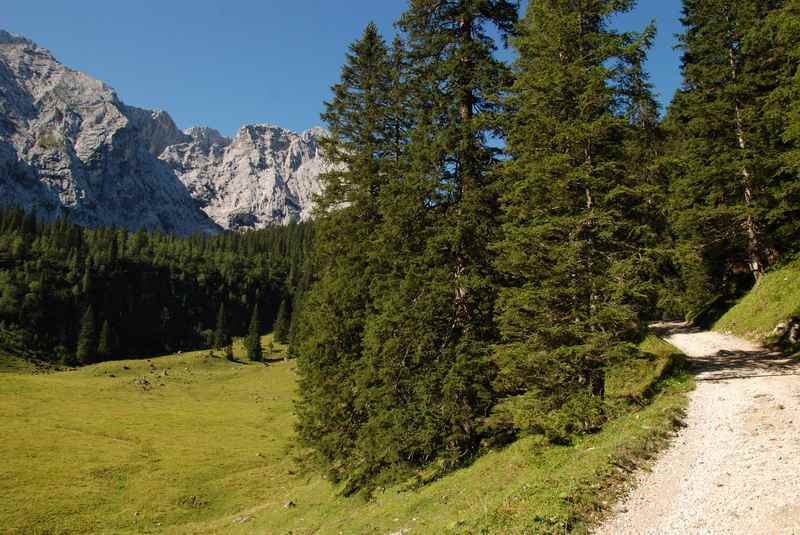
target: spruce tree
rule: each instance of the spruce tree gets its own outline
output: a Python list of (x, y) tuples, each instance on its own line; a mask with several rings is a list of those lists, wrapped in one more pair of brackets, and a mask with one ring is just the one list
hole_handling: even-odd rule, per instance
[(80, 329), (76, 353), (76, 357), (79, 363), (83, 365), (90, 364), (95, 361), (97, 354), (97, 343), (94, 314), (91, 306), (88, 306), (82, 318), (80, 325)]
[(769, 19), (765, 21), (767, 28), (776, 28), (775, 37), (775, 50), (780, 51), (778, 55), (783, 64), (776, 87), (767, 100), (767, 112), (778, 124), (783, 133), (783, 141), (787, 144), (781, 158), (787, 175), (775, 188), (775, 198), (782, 214), (780, 225), (776, 226), (773, 237), (782, 253), (795, 253), (800, 251), (800, 0), (787, 0), (783, 9), (774, 11)]
[[(339, 82), (333, 86), (333, 99), (326, 103), (323, 118), (331, 132), (323, 142), (323, 150), (333, 170), (323, 175), (323, 193), (317, 203), (317, 235), (314, 254), (315, 267), (319, 280), (302, 300), (297, 299), (291, 329), (291, 353), (297, 356), (301, 376), (300, 435), (304, 442), (315, 449), (331, 467), (353, 451), (364, 416), (362, 394), (358, 383), (365, 321), (371, 307), (370, 282), (377, 273), (372, 260), (372, 233), (380, 221), (381, 201), (388, 183), (395, 178), (405, 137), (402, 106), (398, 105), (399, 83), (402, 50), (398, 44), (393, 56), (375, 26), (370, 23), (361, 38), (351, 45)], [(345, 475), (342, 470), (333, 477)]]
[(248, 359), (255, 362), (259, 362), (263, 360), (263, 353), (262, 355), (259, 309), (257, 303), (253, 308), (247, 336), (245, 343)]
[(274, 339), (281, 343), (287, 343), (291, 326), (289, 313), (287, 307), (286, 301), (284, 298), (280, 303), (273, 329), (274, 335)]
[(515, 44), (519, 53), (517, 78), (509, 99), (508, 149), (512, 158), (504, 168), (502, 238), (491, 246), (497, 253), (496, 264), (505, 279), (496, 308), (503, 341), (494, 353), (499, 372), (494, 387), (503, 398), (495, 410), (493, 424), (545, 433), (553, 440), (563, 440), (572, 432), (591, 428), (601, 421), (605, 386), (604, 369), (609, 362), (629, 356), (640, 335), (641, 294), (646, 283), (642, 274), (650, 271), (646, 246), (656, 237), (647, 217), (655, 198), (645, 174), (627, 161), (632, 155), (645, 164), (648, 158), (638, 145), (655, 123), (653, 102), (641, 64), (654, 32), (651, 26), (640, 34), (620, 34), (609, 27), (610, 18), (633, 7), (634, 1), (600, 0), (531, 0)]
[[(335, 119), (366, 126), (354, 152), (363, 164), (345, 177), (358, 195), (340, 212), (348, 231), (340, 241), (326, 240), (324, 226), (320, 231), (320, 281), (304, 304), (308, 316), (301, 326), (304, 349), (300, 357), (305, 368), (301, 390), (306, 400), (319, 400), (301, 408), (301, 431), (306, 441), (324, 455), (335, 477), (346, 478), (345, 492), (403, 476), (408, 470), (441, 457), (443, 468), (451, 467), (476, 447), (480, 436), (478, 423), (491, 404), (488, 346), (495, 332), (491, 319), (494, 292), (491, 257), (485, 246), (495, 228), (496, 206), (493, 171), (497, 155), (486, 139), (497, 127), (495, 114), (500, 96), (510, 77), (508, 68), (492, 56), (496, 45), (489, 33), (490, 25), (509, 32), (517, 16), (512, 1), (412, 1), (399, 26), (404, 33), (386, 60), (374, 62), (372, 72), (388, 72), (385, 86), (389, 88), (388, 106), (362, 106), (340, 114)], [(374, 91), (358, 91), (356, 97), (386, 98), (378, 83), (369, 85)], [(325, 405), (323, 392), (337, 391), (331, 398)]]
[[(697, 261), (683, 267), (696, 303), (707, 294), (729, 295), (738, 293), (758, 281), (766, 269), (785, 253), (798, 236), (796, 173), (787, 172), (784, 159), (786, 152), (786, 103), (776, 106), (775, 94), (794, 74), (791, 59), (786, 56), (787, 49), (775, 40), (781, 35), (777, 29), (784, 0), (740, 0), (684, 0), (683, 19), (686, 30), (681, 38), (684, 85), (671, 104), (668, 122), (674, 159), (672, 218), (682, 246)], [(751, 274), (748, 281), (739, 275), (746, 270)]]
[(217, 313), (216, 322), (213, 338), (213, 347), (216, 349), (222, 349), (229, 345), (231, 341), (229, 332), (227, 326), (227, 321), (224, 303), (221, 303)]
[(111, 357), (113, 352), (113, 345), (112, 335), (108, 321), (106, 319), (103, 323), (100, 334), (97, 351), (97, 355), (102, 359), (107, 359)]

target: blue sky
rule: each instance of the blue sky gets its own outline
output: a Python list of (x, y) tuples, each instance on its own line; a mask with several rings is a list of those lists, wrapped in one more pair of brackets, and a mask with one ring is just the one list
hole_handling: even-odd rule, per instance
[[(136, 0), (132, 2), (101, 0), (3, 0), (0, 28), (25, 35), (53, 52), (62, 63), (109, 83), (127, 104), (148, 108), (167, 110), (181, 128), (199, 125), (209, 125), (230, 136), (244, 123), (270, 122), (298, 131), (319, 124), (323, 101), (329, 97), (329, 86), (337, 81), (348, 44), (357, 38), (371, 19), (389, 36), (393, 31), (392, 24), (407, 5), (404, 0)], [(679, 31), (680, 0), (640, 0), (640, 7), (616, 21), (620, 28), (627, 30), (640, 29), (653, 18), (657, 20), (659, 35), (648, 66), (663, 102), (668, 102), (680, 82), (678, 54), (672, 50), (674, 34)]]

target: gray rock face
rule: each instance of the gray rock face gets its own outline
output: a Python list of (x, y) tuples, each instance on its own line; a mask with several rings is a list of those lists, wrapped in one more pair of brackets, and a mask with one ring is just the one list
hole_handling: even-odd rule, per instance
[(132, 229), (156, 229), (179, 234), (260, 227), (310, 217), (313, 196), (320, 191), (319, 175), (326, 168), (316, 140), (325, 133), (319, 128), (297, 134), (272, 125), (243, 126), (232, 140), (205, 126), (180, 131), (166, 112), (144, 110), (123, 104), (111, 87), (82, 73), (63, 67), (49, 52), (25, 38), (0, 30), (0, 204), (23, 206), (49, 218), (69, 213), (71, 220), (84, 225), (115, 225)]
[(217, 232), (220, 228), (198, 208), (186, 189), (168, 165), (154, 157), (149, 148), (158, 149), (163, 143), (184, 141), (185, 137), (165, 114), (152, 113), (124, 106), (110, 87), (86, 75), (69, 69), (57, 62), (49, 52), (24, 38), (0, 30), (0, 202), (7, 205), (17, 204), (49, 217), (68, 214), (74, 222), (91, 226), (103, 224), (132, 228), (156, 229), (182, 234), (197, 232)]
[(272, 125), (249, 125), (241, 128), (233, 139), (224, 138), (217, 131), (207, 128), (195, 128), (184, 131), (192, 138), (189, 142), (168, 146), (159, 157), (169, 164), (209, 216), (225, 229), (260, 228), (269, 224), (284, 224), (294, 220), (305, 220), (311, 215), (314, 195), (320, 192), (319, 175), (327, 168), (318, 146), (318, 138), (325, 133), (320, 129), (312, 129), (300, 134)]

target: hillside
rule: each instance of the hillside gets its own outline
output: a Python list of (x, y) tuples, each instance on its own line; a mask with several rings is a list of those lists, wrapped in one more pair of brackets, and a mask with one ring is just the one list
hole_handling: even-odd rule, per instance
[(143, 361), (116, 361), (71, 371), (34, 374), (17, 366), (0, 374), (0, 424), (5, 431), (0, 450), (4, 462), (0, 471), (0, 513), (7, 533), (138, 533), (389, 533), (411, 528), (413, 533), (473, 532), (484, 528), (492, 533), (550, 532), (581, 524), (610, 499), (608, 487), (664, 441), (685, 403), (686, 379), (660, 382), (652, 404), (643, 408), (625, 399), (646, 397), (668, 360), (670, 348), (651, 338), (648, 348), (662, 354), (643, 360), (637, 368), (616, 371), (611, 385), (639, 385), (628, 392), (612, 387), (623, 415), (599, 433), (582, 438), (568, 446), (544, 446), (534, 437), (522, 439), (507, 448), (488, 452), (472, 465), (413, 492), (403, 486), (386, 490), (371, 501), (336, 496), (336, 488), (298, 461), (305, 456), (294, 444), (292, 402), (295, 397), (295, 362), (276, 361), (266, 366), (249, 363), (230, 363), (201, 351)]
[(714, 326), (714, 330), (730, 333), (757, 342), (777, 342), (777, 339), (767, 340), (779, 324), (786, 324), (791, 318), (800, 319), (800, 259), (781, 267), (773, 270), (766, 274), (761, 282), (724, 315)]

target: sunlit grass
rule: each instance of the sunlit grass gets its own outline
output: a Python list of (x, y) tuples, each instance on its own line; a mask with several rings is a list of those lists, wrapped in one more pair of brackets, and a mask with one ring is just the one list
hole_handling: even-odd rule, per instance
[(715, 330), (726, 332), (761, 343), (779, 323), (793, 316), (800, 316), (800, 259), (782, 268), (774, 270), (766, 274), (760, 283), (723, 316), (714, 326)]
[(387, 490), (368, 503), (358, 498), (342, 498), (325, 478), (301, 468), (304, 452), (295, 446), (293, 404), (296, 395), (294, 361), (282, 361), (286, 346), (276, 346), (271, 364), (248, 363), (237, 343), (235, 363), (202, 351), (147, 360), (109, 362), (72, 371), (34, 374), (23, 368), (0, 374), (0, 456), (0, 516), (4, 533), (35, 534), (82, 533), (257, 534), (268, 533), (389, 533), (408, 528), (414, 533), (549, 533), (571, 528), (582, 530), (588, 519), (611, 499), (608, 489), (621, 479), (620, 466), (631, 466), (662, 445), (685, 403), (688, 378), (671, 379), (652, 390), (656, 368), (640, 368), (639, 380), (654, 392), (653, 403), (612, 421), (602, 432), (582, 438), (570, 446), (546, 446), (536, 437), (523, 438), (505, 449), (490, 451), (471, 465), (415, 491)]

